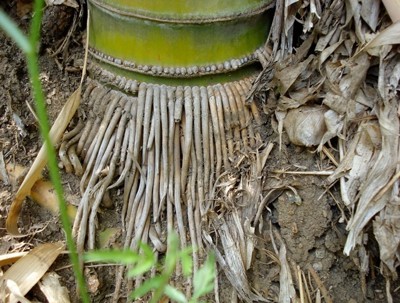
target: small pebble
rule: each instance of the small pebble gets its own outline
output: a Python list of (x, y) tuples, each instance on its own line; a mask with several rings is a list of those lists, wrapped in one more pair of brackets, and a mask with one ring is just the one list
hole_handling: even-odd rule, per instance
[(317, 262), (312, 265), (312, 266), (314, 270), (318, 272), (322, 271), (323, 267), (322, 263), (321, 262)]
[(326, 254), (325, 250), (323, 247), (321, 248), (316, 249), (315, 254), (316, 258), (321, 259), (325, 258), (325, 254)]

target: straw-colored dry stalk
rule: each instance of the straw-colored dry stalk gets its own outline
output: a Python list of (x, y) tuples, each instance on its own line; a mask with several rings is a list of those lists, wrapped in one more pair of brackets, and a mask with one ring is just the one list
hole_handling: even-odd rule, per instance
[[(210, 247), (218, 250), (217, 259), (239, 296), (247, 302), (264, 299), (252, 292), (246, 277), (246, 270), (250, 267), (254, 244), (252, 239), (254, 228), (251, 223), (256, 214), (261, 189), (259, 177), (272, 146), (264, 149), (258, 128), (262, 123), (261, 113), (249, 93), (262, 64), (266, 65), (271, 56), (264, 46), (268, 32), (269, 19), (265, 13), (270, 1), (234, 1), (212, 5), (207, 1), (174, 1), (165, 8), (164, 1), (108, 1), (90, 0), (90, 50), (92, 61), (83, 96), (86, 114), (64, 137), (58, 152), (66, 171), (82, 176), (80, 189), (82, 196), (73, 228), (79, 251), (96, 248), (97, 215), (102, 203), (109, 203), (111, 189), (123, 186), (123, 205), (119, 207), (124, 234), (124, 247), (136, 250), (140, 242), (151, 243), (159, 254), (165, 253), (167, 231), (177, 229), (182, 247), (193, 245), (199, 249), (193, 251), (194, 273)], [(118, 298), (122, 281), (118, 279), (114, 299)], [(117, 277), (122, 277), (124, 268), (120, 268)]]

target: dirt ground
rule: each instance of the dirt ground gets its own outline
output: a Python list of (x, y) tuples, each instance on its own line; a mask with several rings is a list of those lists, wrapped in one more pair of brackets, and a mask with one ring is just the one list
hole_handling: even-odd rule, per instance
[[(270, 188), (279, 183), (294, 188), (296, 191), (286, 190), (266, 208), (263, 214), (264, 222), (271, 221), (280, 233), (287, 248), (289, 263), (294, 267), (299, 266), (305, 273), (310, 265), (318, 274), (334, 302), (386, 302), (385, 281), (379, 271), (379, 253), (373, 243), (369, 247), (371, 254), (371, 266), (364, 282), (355, 256), (345, 257), (342, 252), (346, 236), (346, 224), (340, 220), (341, 212), (336, 201), (340, 200), (338, 189), (334, 187), (327, 191), (324, 182), (325, 176), (306, 176), (273, 174), (274, 170), (294, 170), (301, 168), (311, 171), (328, 170), (330, 163), (327, 159), (310, 149), (294, 147), (284, 135), (281, 152), (278, 148), (279, 138), (269, 115), (263, 129), (265, 142), (273, 142), (275, 147), (268, 161), (264, 173)], [(15, 163), (29, 167), (40, 149), (41, 143), (36, 120), (28, 106), (33, 105), (24, 57), (13, 42), (0, 31), (0, 151), (3, 155), (6, 164)], [(58, 56), (50, 56), (68, 31), (68, 26), (51, 27), (44, 25), (40, 61), (41, 78), (47, 99), (50, 119), (54, 120), (64, 102), (78, 86), (83, 55), (82, 40), (83, 33), (79, 28), (74, 34), (68, 48)], [(31, 236), (24, 238), (13, 238), (7, 235), (4, 226), (5, 221), (12, 198), (19, 185), (0, 182), (0, 254), (29, 249), (41, 243), (63, 240), (64, 236), (58, 218), (29, 199), (25, 202), (19, 225)], [(249, 273), (251, 284), (262, 294), (278, 298), (279, 288), (278, 264), (267, 260), (265, 252), (273, 249), (267, 225), (260, 231), (263, 236), (258, 242), (253, 266)], [(93, 285), (91, 296), (94, 302), (105, 302), (113, 290), (114, 272), (112, 266), (87, 269), (86, 276), (100, 285)], [(69, 289), (72, 302), (77, 302), (74, 278), (66, 256), (61, 256), (52, 268), (62, 277), (62, 284)], [(79, 203), (79, 180), (76, 176), (62, 172), (64, 188), (70, 203)], [(0, 4), (17, 22), (25, 30), (30, 19), (18, 12), (16, 2), (10, 0), (10, 4)], [(118, 226), (118, 208), (102, 210), (99, 221), (108, 226)], [(36, 286), (28, 295), (29, 299), (47, 302), (44, 296)], [(46, 22), (54, 22), (60, 17), (59, 13), (46, 15)], [(63, 11), (67, 26), (71, 17), (68, 12)], [(228, 295), (221, 292), (224, 301), (229, 302)], [(394, 293), (394, 300), (400, 300), (400, 296)], [(362, 295), (365, 282), (366, 298)], [(272, 108), (263, 108), (266, 113), (270, 112)]]

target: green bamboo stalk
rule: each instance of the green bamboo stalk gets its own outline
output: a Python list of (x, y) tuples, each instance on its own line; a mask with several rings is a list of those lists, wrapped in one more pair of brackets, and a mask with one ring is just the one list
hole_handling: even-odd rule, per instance
[(212, 1), (176, 0), (168, 3), (161, 1), (89, 0), (91, 19), (89, 26), (91, 34), (89, 41), (92, 58), (104, 68), (124, 77), (150, 83), (162, 83), (172, 85), (181, 85), (187, 81), (187, 85), (196, 85), (225, 82), (242, 79), (255, 70), (254, 68), (249, 70), (249, 66), (258, 61), (255, 55), (257, 49), (263, 46), (267, 38), (271, 19), (267, 10), (270, 0)]

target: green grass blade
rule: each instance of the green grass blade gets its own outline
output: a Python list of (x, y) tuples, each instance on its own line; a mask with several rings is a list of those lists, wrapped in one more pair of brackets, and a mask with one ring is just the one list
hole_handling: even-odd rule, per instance
[(90, 262), (110, 262), (118, 264), (132, 265), (138, 261), (140, 257), (138, 254), (130, 250), (95, 250), (84, 254), (84, 260)]
[(172, 300), (175, 302), (182, 303), (186, 303), (188, 302), (185, 296), (182, 292), (175, 288), (170, 285), (166, 285), (165, 290), (165, 295), (166, 295)]
[(188, 276), (192, 273), (193, 263), (192, 255), (193, 249), (192, 247), (187, 247), (182, 250), (180, 254), (182, 267), (183, 274), (186, 276)]
[(31, 52), (32, 48), (30, 42), (18, 27), (15, 23), (4, 11), (0, 9), (0, 28), (2, 28), (6, 33), (9, 36), (13, 39), (21, 50), (26, 54)]
[(162, 276), (156, 276), (156, 277), (148, 279), (140, 286), (134, 290), (130, 296), (133, 299), (138, 299), (142, 297), (152, 290), (157, 289), (161, 289), (159, 288), (164, 287), (163, 278)]
[(77, 278), (78, 287), (80, 290), (81, 298), (84, 303), (89, 302), (89, 298), (86, 289), (86, 285), (79, 266), (79, 261), (72, 236), (67, 207), (63, 194), (60, 175), (58, 169), (56, 156), (54, 148), (50, 140), (49, 133), (50, 129), (46, 110), (45, 101), (41, 84), (39, 78), (38, 57), (36, 52), (40, 37), (40, 30), (44, 0), (35, 0), (34, 5), (33, 18), (31, 23), (29, 39), (24, 35), (13, 21), (0, 9), (0, 27), (15, 41), (18, 46), (27, 56), (29, 76), (32, 84), (32, 89), (37, 111), (41, 133), (47, 150), (48, 164), (50, 175), (59, 203), (61, 220), (66, 236), (67, 245), (70, 252), (70, 256), (74, 271)]
[(154, 254), (152, 250), (149, 246), (145, 244), (141, 244), (140, 247), (142, 251), (140, 255), (140, 262), (137, 262), (137, 263), (132, 269), (128, 271), (128, 276), (131, 277), (138, 276), (143, 274), (150, 270), (152, 267), (156, 265), (157, 261), (156, 255)]
[(64, 197), (60, 174), (58, 168), (55, 150), (50, 140), (49, 133), (50, 128), (47, 115), (44, 96), (40, 80), (39, 79), (38, 57), (36, 52), (38, 43), (39, 43), (42, 12), (44, 4), (44, 0), (34, 0), (34, 13), (30, 30), (30, 39), (31, 50), (27, 53), (28, 67), (30, 77), (32, 84), (34, 98), (42, 136), (47, 149), (48, 161), (48, 166), (52, 182), (59, 202), (60, 216), (63, 228), (66, 235), (66, 240), (67, 246), (70, 252), (70, 258), (77, 281), (77, 287), (80, 292), (82, 302), (89, 303), (89, 297), (86, 289), (86, 285), (79, 263), (79, 259), (76, 251), (76, 247), (72, 236), (71, 225), (69, 220), (67, 206)]
[(210, 254), (207, 259), (204, 265), (198, 270), (194, 276), (193, 280), (194, 288), (194, 293), (192, 298), (192, 302), (196, 302), (197, 299), (206, 294), (212, 291), (214, 287), (215, 271), (215, 258), (213, 254)]

